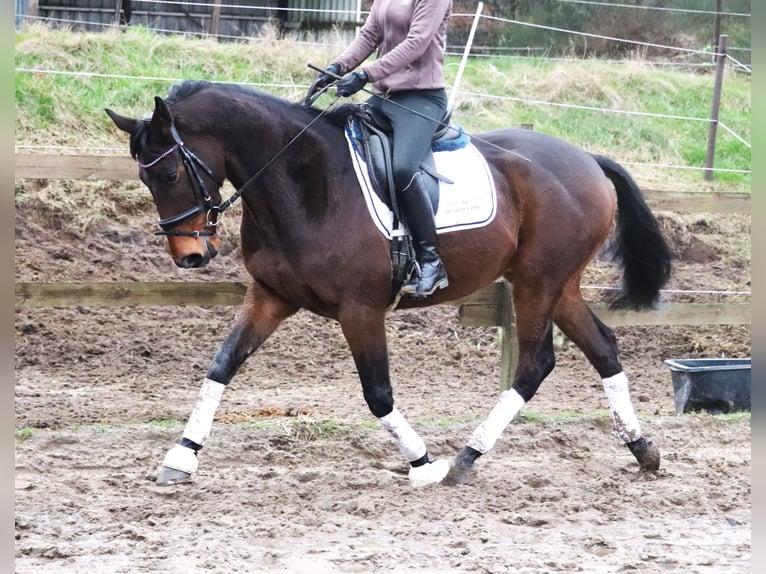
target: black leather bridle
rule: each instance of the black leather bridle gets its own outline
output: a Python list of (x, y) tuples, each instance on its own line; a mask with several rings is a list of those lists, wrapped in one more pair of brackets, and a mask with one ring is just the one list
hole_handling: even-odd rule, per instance
[[(193, 190), (195, 205), (173, 216), (157, 221), (162, 231), (157, 231), (154, 235), (184, 236), (197, 237), (215, 235), (219, 215), (223, 210), (220, 205), (214, 205), (197, 168), (197, 166), (215, 180), (212, 170), (198, 157), (186, 147), (174, 125), (170, 125), (170, 132), (175, 144), (149, 163), (137, 162), (140, 168), (149, 169), (176, 150), (180, 152), (185, 167)], [(207, 212), (204, 230), (186, 231), (174, 229), (184, 222), (203, 212)]]
[[(186, 147), (175, 126), (171, 123), (170, 132), (175, 144), (153, 160), (147, 163), (138, 162), (139, 166), (144, 169), (150, 168), (175, 151), (179, 151), (186, 169), (194, 193), (195, 205), (180, 213), (157, 222), (162, 231), (156, 231), (155, 235), (198, 237), (210, 237), (216, 235), (216, 228), (221, 214), (234, 203), (238, 200), (249, 184), (257, 178), (285, 151), (317, 121), (335, 106), (340, 97), (336, 96), (334, 100), (302, 129), (260, 169), (251, 177), (224, 202), (214, 205), (211, 198), (197, 169), (198, 166), (214, 180), (217, 180), (211, 169), (198, 157)], [(206, 223), (203, 230), (187, 231), (174, 229), (179, 225), (203, 212), (207, 212)]]

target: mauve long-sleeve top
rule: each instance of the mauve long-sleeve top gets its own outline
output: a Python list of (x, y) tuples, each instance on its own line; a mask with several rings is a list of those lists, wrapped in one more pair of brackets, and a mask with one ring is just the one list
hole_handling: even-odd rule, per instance
[(345, 74), (360, 65), (377, 49), (376, 59), (364, 66), (374, 92), (382, 95), (403, 90), (445, 88), (443, 65), (447, 27), (452, 7), (452, 0), (374, 0), (370, 13), (355, 39), (335, 61)]

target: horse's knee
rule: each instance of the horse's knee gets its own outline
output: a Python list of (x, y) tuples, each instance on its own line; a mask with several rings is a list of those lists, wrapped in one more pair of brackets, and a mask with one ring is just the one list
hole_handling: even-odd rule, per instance
[(240, 343), (241, 331), (241, 327), (237, 326), (229, 337), (221, 343), (210, 364), (206, 373), (207, 378), (223, 384), (228, 384), (244, 361), (248, 354), (242, 351)]
[(594, 316), (596, 320), (596, 324), (599, 331), (608, 344), (616, 347), (617, 343), (616, 336), (613, 329), (608, 326), (596, 317)]
[(394, 404), (388, 366), (388, 357), (386, 352), (374, 354), (366, 354), (358, 353), (353, 355), (362, 387), (364, 399), (373, 415), (378, 418), (388, 415), (393, 409)]
[(556, 364), (555, 354), (551, 353), (546, 359), (546, 360), (542, 367), (541, 372), (541, 381), (549, 375), (553, 370)]
[(228, 384), (245, 361), (266, 337), (256, 337), (248, 322), (238, 322), (226, 338), (220, 345), (209, 365), (207, 372), (207, 378), (224, 384)]

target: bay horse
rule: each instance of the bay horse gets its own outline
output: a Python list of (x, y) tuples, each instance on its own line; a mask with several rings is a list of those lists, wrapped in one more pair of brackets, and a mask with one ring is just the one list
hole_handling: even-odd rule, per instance
[[(438, 236), (438, 246), (449, 276), (449, 285), (424, 299), (400, 298), (397, 309), (416, 308), (458, 300), (502, 277), (511, 283), (517, 323), (518, 362), (512, 387), (504, 392), (452, 461), (432, 458), (424, 441), (394, 404), (384, 321), (391, 308), (392, 267), (388, 241), (373, 224), (355, 176), (344, 134), (343, 107), (328, 112), (233, 84), (187, 81), (172, 86), (166, 100), (157, 95), (153, 112), (140, 120), (105, 110), (117, 127), (130, 135), (130, 153), (138, 162), (140, 178), (152, 194), (173, 261), (182, 268), (204, 267), (218, 252), (217, 215), (239, 197), (243, 203), (240, 240), (243, 262), (252, 279), (232, 330), (214, 355), (180, 442), (167, 451), (156, 482), (162, 486), (187, 481), (198, 468), (197, 454), (208, 437), (224, 389), (246, 359), (258, 349), (281, 322), (301, 309), (337, 320), (354, 359), (366, 404), (407, 460), (412, 487), (442, 482), (452, 484), (469, 481), (477, 459), (488, 452), (554, 367), (553, 323), (582, 350), (603, 381), (617, 437), (631, 450), (642, 472), (659, 469), (660, 449), (643, 435), (631, 402), (613, 331), (595, 316), (582, 297), (580, 282), (585, 268), (614, 229), (615, 257), (622, 269), (622, 283), (611, 306), (638, 309), (652, 307), (671, 272), (671, 253), (636, 183), (622, 166), (604, 156), (594, 155), (554, 137), (524, 129), (499, 129), (471, 137), (489, 167), (497, 192), (497, 214), (487, 226)], [(220, 189), (226, 178), (238, 191), (223, 202)]]

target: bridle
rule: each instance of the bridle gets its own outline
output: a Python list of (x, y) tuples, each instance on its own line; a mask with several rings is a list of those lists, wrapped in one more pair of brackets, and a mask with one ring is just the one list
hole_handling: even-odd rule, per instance
[[(211, 169), (197, 156), (187, 148), (177, 131), (171, 123), (170, 132), (175, 144), (153, 160), (147, 163), (138, 162), (139, 167), (146, 169), (153, 167), (163, 159), (175, 151), (179, 150), (191, 184), (195, 201), (195, 205), (173, 216), (157, 221), (162, 231), (157, 231), (154, 235), (198, 237), (205, 236), (210, 237), (216, 235), (216, 228), (221, 212), (225, 209), (220, 205), (214, 205), (197, 168), (199, 167), (212, 178), (216, 179)], [(203, 212), (207, 212), (206, 223), (203, 230), (188, 231), (175, 229), (183, 223)]]
[[(175, 151), (179, 151), (191, 183), (195, 201), (195, 205), (178, 214), (158, 221), (161, 231), (157, 231), (154, 235), (197, 237), (211, 237), (216, 235), (216, 229), (221, 214), (238, 200), (247, 187), (257, 178), (286, 150), (317, 121), (334, 107), (340, 97), (336, 96), (334, 100), (303, 128), (260, 169), (252, 176), (224, 202), (215, 205), (206, 189), (197, 167), (205, 171), (212, 179), (217, 180), (210, 168), (184, 144), (174, 124), (170, 124), (170, 132), (174, 142), (173, 146), (148, 163), (138, 162), (139, 167), (146, 169), (150, 168)], [(188, 231), (175, 229), (179, 225), (203, 212), (207, 212), (206, 223), (203, 230)]]

